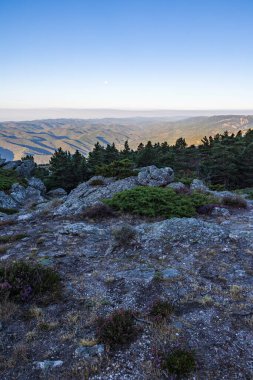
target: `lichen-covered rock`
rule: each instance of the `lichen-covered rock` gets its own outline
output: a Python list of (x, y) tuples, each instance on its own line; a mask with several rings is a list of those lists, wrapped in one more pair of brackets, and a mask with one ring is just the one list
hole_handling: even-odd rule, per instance
[(221, 207), (214, 207), (214, 208), (211, 213), (212, 217), (213, 216), (229, 217), (230, 215), (230, 213), (228, 209)]
[(55, 198), (61, 198), (67, 196), (67, 192), (62, 188), (56, 188), (58, 189), (49, 190), (51, 191), (47, 192), (47, 196), (50, 198), (54, 199)]
[(17, 169), (15, 169), (18, 175), (25, 178), (30, 178), (32, 175), (36, 166), (33, 160), (25, 160), (21, 162), (22, 163), (15, 168)]
[(18, 203), (9, 195), (2, 191), (0, 191), (0, 207), (5, 208), (16, 208), (18, 207)]
[(205, 185), (203, 181), (199, 179), (194, 179), (191, 184), (190, 186), (190, 190), (195, 191), (204, 192), (202, 193), (207, 193), (209, 192), (209, 188)]
[(83, 211), (84, 209), (97, 203), (103, 199), (112, 198), (114, 194), (126, 190), (132, 189), (137, 186), (136, 177), (131, 177), (113, 182), (105, 186), (93, 186), (86, 182), (78, 186), (78, 187), (71, 191), (66, 200), (56, 211), (55, 214), (77, 214)]
[(158, 168), (154, 165), (153, 165), (146, 167), (142, 168), (138, 174), (137, 180), (139, 185), (146, 186), (165, 186), (174, 181), (174, 173), (173, 169), (169, 167), (163, 168)]
[(13, 170), (17, 168), (18, 166), (22, 164), (22, 161), (21, 160), (17, 160), (15, 161), (9, 161), (4, 164), (2, 168), (5, 170)]
[(88, 359), (89, 358), (95, 356), (101, 356), (105, 351), (105, 346), (102, 344), (97, 344), (93, 346), (84, 346), (78, 347), (75, 351), (75, 357)]
[(45, 201), (44, 200), (44, 199), (41, 195), (41, 191), (33, 187), (29, 186), (26, 188), (19, 184), (13, 184), (11, 188), (11, 196), (14, 201), (20, 205), (24, 205), (29, 202), (33, 202), (37, 203)]
[(220, 242), (227, 238), (228, 234), (225, 229), (214, 223), (205, 222), (205, 221), (194, 218), (174, 218), (150, 224), (148, 223), (142, 224), (135, 229), (139, 232), (139, 239), (142, 244), (149, 244), (149, 242), (166, 241), (169, 243), (180, 241), (181, 243), (185, 241), (190, 242), (204, 244), (211, 242)]
[(188, 189), (186, 185), (185, 185), (181, 182), (173, 182), (168, 185), (166, 186), (170, 188), (171, 188), (177, 192), (181, 192), (180, 191), (184, 192), (185, 190), (185, 193)]
[(31, 177), (28, 181), (28, 184), (29, 186), (38, 190), (43, 194), (45, 193), (46, 189), (45, 185), (44, 184), (40, 179), (35, 177)]

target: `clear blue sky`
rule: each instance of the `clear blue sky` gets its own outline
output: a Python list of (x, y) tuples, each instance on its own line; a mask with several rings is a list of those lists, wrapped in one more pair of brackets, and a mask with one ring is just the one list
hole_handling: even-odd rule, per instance
[(0, 0), (0, 107), (21, 107), (132, 108), (195, 109), (253, 108), (253, 0)]

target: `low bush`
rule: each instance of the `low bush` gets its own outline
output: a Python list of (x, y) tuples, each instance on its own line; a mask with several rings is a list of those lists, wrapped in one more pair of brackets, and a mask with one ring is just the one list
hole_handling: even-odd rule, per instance
[(4, 213), (8, 215), (12, 215), (18, 213), (18, 210), (16, 209), (10, 208), (6, 208), (0, 207), (0, 212)]
[(24, 234), (17, 234), (15, 235), (8, 235), (0, 236), (0, 244), (5, 244), (17, 241), (18, 240), (20, 240), (28, 236)]
[(24, 179), (19, 177), (16, 172), (15, 170), (10, 170), (0, 169), (0, 191), (9, 191), (14, 183), (18, 183), (24, 186), (27, 186), (27, 181)]
[(136, 238), (136, 232), (134, 228), (127, 224), (125, 224), (113, 230), (112, 233), (115, 241), (118, 246), (125, 246), (131, 244)]
[(82, 213), (82, 217), (92, 219), (99, 219), (111, 217), (114, 217), (115, 215), (114, 210), (113, 212), (112, 208), (105, 204), (95, 204), (95, 205), (88, 208)]
[(185, 377), (195, 370), (196, 366), (196, 361), (194, 353), (190, 351), (187, 351), (178, 349), (168, 355), (164, 362), (164, 368), (167, 372), (176, 376), (179, 378)]
[(133, 312), (129, 310), (125, 310), (121, 309), (115, 311), (110, 315), (104, 318), (99, 318), (97, 321), (97, 337), (98, 341), (107, 345), (112, 348), (123, 345), (131, 343), (137, 336), (139, 331), (134, 322)]
[(155, 318), (156, 319), (163, 319), (167, 317), (172, 314), (174, 310), (173, 305), (169, 302), (165, 300), (156, 300), (152, 305), (150, 309), (149, 314), (150, 316)]
[(137, 187), (131, 190), (128, 190), (115, 194), (113, 198), (102, 201), (117, 210), (150, 217), (162, 216), (167, 218), (176, 217), (190, 217), (196, 215), (196, 208), (214, 202), (214, 198), (208, 195), (199, 193), (187, 194), (177, 194), (174, 190), (169, 188), (149, 187)]
[(115, 161), (111, 162), (113, 163), (100, 165), (96, 167), (96, 175), (101, 175), (105, 177), (116, 177), (117, 179), (121, 179), (126, 178), (132, 176), (136, 176), (138, 173), (132, 169), (134, 169), (134, 163), (128, 159), (124, 159), (124, 160)]
[(48, 292), (53, 293), (59, 290), (60, 286), (60, 277), (55, 271), (37, 264), (32, 264), (22, 261), (16, 261), (18, 262), (13, 262), (5, 266), (0, 266), (0, 294), (3, 299), (19, 301), (27, 301), (34, 296)]
[(94, 179), (92, 180), (88, 183), (92, 186), (100, 186), (104, 185), (104, 181), (101, 179)]
[(233, 196), (235, 195), (230, 196), (228, 195), (223, 198), (222, 202), (224, 205), (236, 208), (247, 208), (247, 201), (242, 197), (238, 195)]

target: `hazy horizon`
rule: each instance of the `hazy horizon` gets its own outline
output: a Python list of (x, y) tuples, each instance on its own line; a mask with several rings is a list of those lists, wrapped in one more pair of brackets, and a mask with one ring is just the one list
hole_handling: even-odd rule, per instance
[(173, 120), (177, 120), (191, 117), (206, 116), (231, 115), (253, 115), (253, 109), (220, 109), (214, 110), (210, 109), (202, 110), (195, 110), (179, 109), (175, 110), (165, 109), (120, 109), (92, 108), (88, 109), (66, 108), (32, 108), (28, 109), (22, 108), (0, 108), (0, 122), (16, 121), (27, 121), (51, 119), (93, 119), (116, 118), (133, 118), (137, 117), (166, 118)]

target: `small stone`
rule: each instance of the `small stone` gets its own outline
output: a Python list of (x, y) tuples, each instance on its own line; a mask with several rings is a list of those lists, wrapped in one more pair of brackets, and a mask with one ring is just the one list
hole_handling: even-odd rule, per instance
[(84, 358), (86, 359), (90, 357), (97, 356), (101, 356), (105, 351), (105, 346), (102, 344), (96, 344), (98, 345), (90, 346), (86, 346), (78, 347), (75, 351), (75, 357)]
[(52, 368), (59, 367), (63, 365), (63, 361), (61, 360), (44, 360), (46, 361), (38, 362), (34, 362), (34, 364), (38, 370), (39, 369), (46, 370)]

